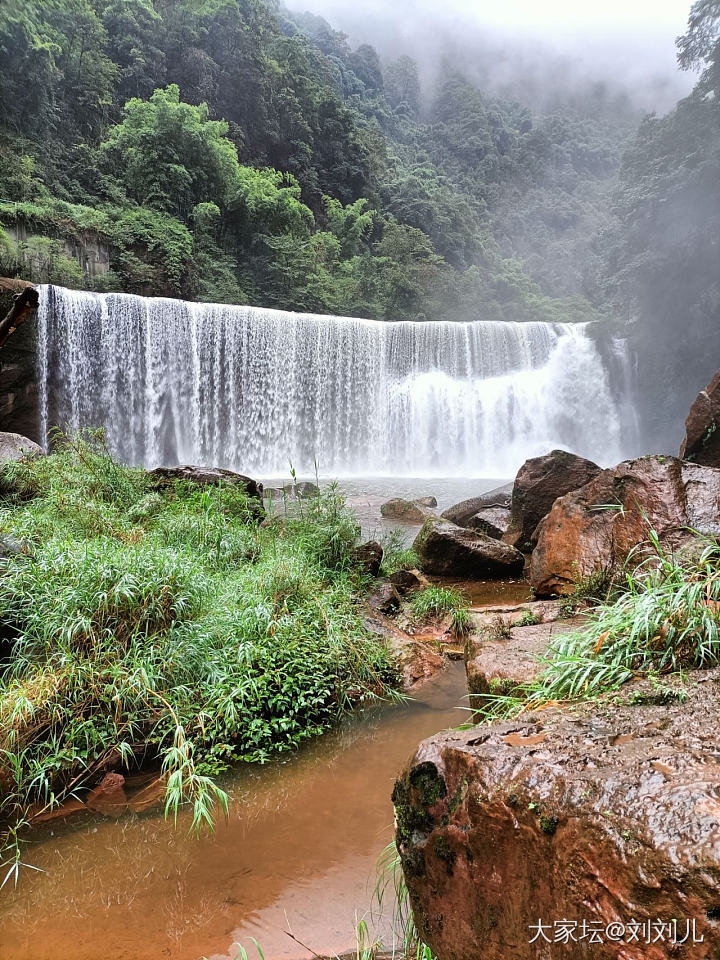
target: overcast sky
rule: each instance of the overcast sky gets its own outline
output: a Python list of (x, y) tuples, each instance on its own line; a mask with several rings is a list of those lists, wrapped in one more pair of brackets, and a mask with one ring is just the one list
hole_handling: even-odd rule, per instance
[(647, 109), (666, 109), (690, 88), (693, 79), (677, 71), (675, 56), (675, 38), (685, 30), (691, 0), (505, 0), (332, 0), (285, 0), (295, 10), (308, 10), (326, 17), (334, 27), (347, 33), (353, 45), (371, 41), (385, 56), (404, 51), (417, 58), (432, 59), (449, 36), (467, 50), (478, 36), (506, 49), (512, 47), (523, 53), (548, 47), (561, 56), (570, 58), (590, 78), (620, 80), (647, 90)]

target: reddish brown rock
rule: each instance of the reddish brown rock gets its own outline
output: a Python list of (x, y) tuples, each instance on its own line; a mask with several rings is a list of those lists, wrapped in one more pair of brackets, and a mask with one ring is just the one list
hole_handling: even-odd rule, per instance
[(378, 585), (366, 601), (369, 607), (382, 613), (389, 613), (400, 608), (401, 603), (401, 596), (392, 582), (383, 582)]
[(534, 532), (541, 520), (547, 515), (556, 499), (586, 484), (600, 473), (600, 467), (590, 461), (562, 450), (553, 450), (547, 455), (527, 460), (518, 472), (513, 488), (510, 524), (502, 540), (524, 551), (529, 551), (535, 544)]
[(426, 520), (412, 547), (420, 559), (423, 572), (442, 576), (478, 579), (497, 579), (521, 573), (524, 563), (523, 555), (513, 547), (479, 532), (463, 528), (438, 518)]
[[(493, 693), (507, 694), (538, 678), (543, 668), (543, 661), (558, 638), (579, 628), (584, 622), (582, 617), (556, 621), (541, 621), (538, 614), (525, 614), (525, 621), (533, 617), (539, 622), (523, 624), (523, 617), (496, 615), (494, 620), (487, 618), (477, 632), (466, 639), (465, 658), (469, 693), (482, 696)], [(543, 604), (532, 604), (539, 608)], [(518, 622), (522, 625), (512, 625)]]
[[(554, 707), (526, 715), (515, 721), (440, 734), (424, 742), (395, 788), (396, 838), (420, 936), (442, 960), (591, 960), (655, 960), (716, 958), (720, 937), (720, 852), (720, 737), (716, 720), (720, 709), (720, 676), (713, 674), (691, 674), (685, 703), (644, 684), (595, 704), (580, 705), (572, 714)], [(625, 942), (530, 942), (541, 919), (553, 940), (556, 920), (588, 924), (604, 931), (610, 923), (623, 924)], [(632, 924), (679, 919), (682, 938), (685, 919), (695, 920), (698, 943), (672, 949), (669, 940), (647, 944), (645, 937), (631, 939)]]
[(720, 371), (718, 371), (705, 389), (701, 391), (692, 405), (686, 421), (686, 434), (680, 450), (680, 457), (702, 465), (720, 467)]
[(588, 484), (557, 500), (538, 530), (538, 541), (529, 565), (529, 579), (538, 596), (572, 593), (578, 582), (597, 572), (610, 572), (618, 569), (631, 557), (631, 563), (639, 562), (650, 550), (648, 535), (652, 526), (666, 549), (677, 549), (692, 540), (691, 528), (710, 535), (720, 534), (720, 469), (701, 466), (670, 457), (654, 456), (623, 462), (616, 467), (602, 472)]
[(475, 514), (484, 509), (495, 507), (509, 507), (511, 501), (513, 484), (509, 483), (494, 489), (480, 496), (467, 499), (456, 504), (444, 511), (441, 516), (445, 519), (464, 528)]
[(429, 586), (430, 582), (417, 570), (399, 570), (389, 576), (388, 581), (393, 584), (399, 593), (404, 594), (416, 589)]
[(374, 577), (378, 576), (383, 558), (383, 548), (377, 541), (368, 541), (356, 547), (352, 552), (352, 559), (364, 572)]
[(398, 665), (402, 677), (404, 690), (411, 690), (435, 675), (446, 666), (445, 658), (429, 644), (412, 637), (389, 618), (376, 609), (365, 607), (363, 622), (368, 630), (386, 639)]
[(124, 790), (125, 780), (124, 776), (118, 773), (111, 772), (106, 774), (98, 785), (88, 793), (85, 799), (85, 804), (88, 809), (105, 815), (118, 817), (128, 810), (128, 799)]

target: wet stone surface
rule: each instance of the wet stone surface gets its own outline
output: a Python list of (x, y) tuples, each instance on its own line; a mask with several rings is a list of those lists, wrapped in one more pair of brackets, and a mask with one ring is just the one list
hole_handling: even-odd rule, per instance
[(551, 707), (521, 716), (518, 720), (436, 735), (423, 743), (395, 789), (397, 837), (422, 936), (444, 960), (554, 960), (572, 955), (566, 943), (531, 944), (530, 925), (567, 918), (602, 924), (670, 918), (694, 919), (700, 943), (671, 949), (667, 942), (645, 943), (600, 943), (577, 954), (599, 960), (663, 960), (670, 957), (715, 958), (720, 944), (720, 780), (720, 671), (690, 673), (686, 688), (653, 685), (646, 681), (627, 686), (619, 693), (566, 711)]

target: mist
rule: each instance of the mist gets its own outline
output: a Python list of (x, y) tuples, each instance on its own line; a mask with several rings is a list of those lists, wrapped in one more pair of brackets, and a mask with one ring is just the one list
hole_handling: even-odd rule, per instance
[(324, 16), (333, 27), (346, 33), (352, 46), (370, 42), (387, 61), (405, 53), (417, 61), (423, 86), (428, 92), (443, 61), (451, 61), (489, 92), (518, 99), (537, 109), (551, 109), (560, 100), (569, 100), (583, 88), (605, 84), (609, 95), (625, 95), (635, 111), (665, 113), (691, 89), (695, 77), (679, 70), (676, 61), (675, 38), (685, 31), (689, 7), (687, 0), (668, 0), (661, 4), (643, 0), (629, 4), (618, 0), (593, 6), (556, 0), (541, 5), (529, 0), (510, 0), (503, 4), (474, 3), (469, 0), (451, 0), (440, 7), (429, 0), (400, 0), (391, 7), (379, 0), (370, 0), (360, 6), (337, 0), (290, 0), (291, 10)]

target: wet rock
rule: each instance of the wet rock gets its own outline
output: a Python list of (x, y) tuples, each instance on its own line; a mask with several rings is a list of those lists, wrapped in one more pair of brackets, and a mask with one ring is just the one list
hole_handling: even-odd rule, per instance
[(12, 461), (16, 461), (28, 457), (33, 457), (44, 456), (44, 451), (38, 444), (24, 436), (16, 433), (6, 432), (0, 432), (0, 466), (5, 463)]
[(150, 471), (150, 476), (157, 481), (158, 486), (168, 485), (177, 480), (188, 480), (201, 486), (220, 485), (218, 484), (243, 486), (250, 497), (262, 500), (263, 487), (262, 483), (230, 470), (192, 465), (179, 465), (172, 467), (160, 467)]
[(532, 550), (535, 542), (534, 532), (542, 519), (546, 516), (556, 499), (586, 484), (600, 472), (600, 467), (590, 461), (562, 450), (553, 450), (547, 455), (527, 460), (518, 472), (513, 489), (510, 524), (503, 537), (504, 541), (524, 551)]
[(27, 541), (17, 539), (9, 535), (2, 535), (0, 538), (0, 561), (10, 559), (16, 556), (30, 554), (30, 545)]
[(482, 625), (476, 625), (476, 633), (466, 638), (465, 657), (469, 693), (478, 695), (497, 694), (510, 694), (520, 686), (531, 682), (538, 678), (543, 668), (542, 658), (547, 655), (552, 645), (559, 637), (581, 627), (584, 621), (581, 616), (566, 620), (514, 624), (538, 618), (536, 613), (527, 612), (522, 616), (495, 614), (493, 620), (488, 613)]
[(400, 498), (394, 498), (381, 505), (381, 514), (384, 518), (389, 519), (398, 520), (410, 523), (423, 523), (426, 518), (431, 515), (427, 506), (422, 505), (417, 501), (411, 501)]
[(300, 481), (300, 482), (284, 485), (281, 492), (291, 499), (309, 499), (317, 496), (320, 492), (319, 487), (314, 483), (307, 481)]
[(420, 559), (423, 572), (445, 576), (474, 579), (496, 579), (520, 573), (525, 561), (521, 553), (511, 546), (479, 532), (459, 527), (438, 517), (426, 520), (412, 547)]
[(366, 607), (363, 620), (367, 629), (387, 640), (402, 675), (404, 691), (410, 690), (432, 677), (445, 667), (445, 658), (428, 644), (419, 641), (398, 627), (398, 625), (378, 610)]
[(401, 598), (399, 593), (393, 584), (388, 581), (379, 585), (366, 601), (369, 607), (382, 613), (389, 613), (400, 608), (401, 602)]
[(419, 497), (414, 499), (414, 503), (420, 506), (428, 508), (437, 508), (437, 500), (434, 496), (430, 495), (429, 496)]
[(284, 488), (267, 487), (263, 487), (263, 499), (271, 499), (274, 501), (282, 501), (284, 496)]
[(469, 529), (477, 530), (495, 539), (501, 539), (508, 529), (510, 521), (510, 509), (500, 506), (494, 506), (485, 508), (472, 516), (465, 525)]
[(701, 391), (692, 405), (685, 423), (686, 433), (680, 451), (680, 457), (702, 465), (720, 467), (720, 371), (718, 371), (705, 389)]
[(494, 489), (480, 496), (467, 499), (456, 504), (444, 511), (441, 515), (444, 519), (464, 528), (473, 516), (482, 510), (492, 507), (509, 507), (511, 502), (513, 485), (512, 482)]
[[(714, 959), (720, 938), (720, 801), (716, 798), (720, 772), (720, 736), (716, 719), (720, 710), (720, 676), (716, 672), (690, 674), (686, 701), (643, 682), (593, 704), (576, 705), (572, 713), (555, 708), (529, 713), (513, 721), (439, 734), (423, 742), (394, 790), (398, 847), (420, 936), (442, 960), (561, 960), (583, 956), (597, 960), (669, 960), (671, 956)], [(644, 936), (611, 943), (531, 942), (539, 920), (551, 926), (562, 919), (606, 929), (610, 923), (640, 924), (679, 918), (679, 937), (685, 933), (685, 919), (695, 920), (698, 942), (672, 951), (668, 940), (648, 944)]]
[(670, 457), (654, 456), (623, 462), (614, 468), (603, 471), (591, 482), (555, 501), (550, 512), (538, 529), (538, 541), (529, 563), (529, 580), (539, 596), (572, 593), (579, 581), (597, 573), (606, 574), (619, 570), (632, 553), (632, 564), (638, 563), (651, 552), (648, 537), (649, 525), (656, 531), (663, 546), (669, 550), (677, 550), (693, 542), (694, 538), (688, 527), (710, 535), (720, 535), (720, 469), (705, 467)]
[(383, 549), (381, 545), (375, 541), (369, 541), (356, 547), (352, 552), (352, 561), (365, 572), (371, 576), (375, 577), (379, 574), (383, 556)]
[(428, 581), (418, 570), (399, 570), (389, 576), (389, 582), (395, 586), (399, 593), (404, 594), (412, 590), (429, 585)]
[(88, 793), (85, 799), (85, 805), (89, 810), (109, 816), (119, 816), (126, 812), (128, 805), (128, 799), (124, 789), (125, 777), (117, 772), (106, 773), (99, 785)]

